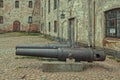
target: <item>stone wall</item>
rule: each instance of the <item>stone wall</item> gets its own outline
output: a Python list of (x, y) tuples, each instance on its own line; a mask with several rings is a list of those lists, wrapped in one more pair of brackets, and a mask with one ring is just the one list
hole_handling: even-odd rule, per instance
[[(46, 1), (41, 0), (43, 1), (41, 5), (42, 5), (43, 9), (43, 13), (44, 13), (43, 17), (41, 18), (41, 22), (44, 23), (42, 33), (47, 34), (65, 39), (65, 40), (69, 39), (69, 33), (70, 35), (73, 31), (74, 32), (72, 36), (73, 36), (74, 42), (78, 42), (83, 44), (90, 45), (90, 41), (92, 45), (98, 47), (113, 49), (119, 51), (120, 49), (119, 43), (120, 44), (119, 38), (109, 38), (105, 36), (105, 31), (106, 27), (105, 22), (106, 24), (105, 17), (105, 11), (112, 10), (110, 9), (120, 8), (120, 4), (119, 6), (120, 0), (85, 0), (70, 0), (72, 1), (64, 0), (59, 0), (59, 8), (58, 8), (54, 10), (53, 7), (54, 3), (53, 1), (55, 0), (51, 0), (51, 11), (52, 12), (48, 13), (48, 0)], [(72, 31), (70, 34), (69, 31), (70, 27), (69, 22), (70, 19), (74, 19), (74, 26)], [(54, 33), (54, 20), (57, 20), (58, 22), (58, 32), (56, 33)], [(60, 15), (63, 13), (65, 14), (65, 18), (63, 19), (62, 20)], [(48, 25), (49, 22), (51, 22), (51, 28), (49, 33), (48, 29), (49, 31)], [(90, 6), (88, 2), (88, 1), (90, 1)]]
[[(3, 24), (0, 24), (0, 29), (4, 30), (4, 29), (8, 31), (13, 31), (13, 25), (14, 21), (19, 21), (20, 23), (20, 31), (28, 31), (29, 26), (28, 22), (28, 18), (30, 15), (31, 17), (33, 12), (35, 0), (19, 0), (19, 8), (15, 8), (15, 0), (2, 0), (4, 1), (4, 5), (3, 6), (5, 7), (1, 8), (0, 9), (0, 13), (1, 11), (0, 15), (4, 17), (4, 21)], [(32, 1), (33, 3), (33, 7), (31, 8), (28, 7), (29, 1)]]

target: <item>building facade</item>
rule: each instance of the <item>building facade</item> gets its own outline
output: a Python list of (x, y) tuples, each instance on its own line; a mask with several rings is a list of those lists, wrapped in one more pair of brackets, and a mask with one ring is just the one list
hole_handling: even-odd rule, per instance
[(70, 42), (73, 46), (79, 43), (81, 45), (88, 46), (105, 48), (112, 49), (118, 51), (120, 51), (120, 29), (119, 14), (120, 16), (120, 4), (119, 6), (120, 0), (103, 0), (105, 1), (97, 0), (41, 0), (41, 20), (40, 29), (41, 33), (46, 34), (51, 36), (60, 38), (66, 40), (70, 41)]
[[(38, 23), (34, 23), (36, 18), (33, 17), (38, 16), (39, 19), (39, 16), (41, 14), (39, 14), (40, 12), (39, 13), (40, 10), (40, 6), (39, 9), (38, 13), (39, 11), (38, 15), (33, 14), (35, 13), (35, 9), (37, 5), (36, 4), (37, 2), (37, 1), (41, 2), (38, 0), (4, 0), (0, 0), (0, 30), (3, 31), (38, 31)], [(36, 21), (40, 22), (38, 20)]]

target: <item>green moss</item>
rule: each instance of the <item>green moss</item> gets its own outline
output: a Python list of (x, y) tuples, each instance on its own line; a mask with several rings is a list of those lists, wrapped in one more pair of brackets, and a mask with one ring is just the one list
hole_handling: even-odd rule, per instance
[(47, 58), (39, 57), (27, 56), (18, 56), (20, 57), (15, 57), (15, 59), (35, 59), (41, 61), (49, 61), (49, 62), (53, 61), (57, 61), (57, 59), (55, 58)]
[(120, 62), (120, 59), (116, 57), (112, 56), (108, 56), (108, 58), (114, 60), (118, 62)]
[(15, 57), (15, 59), (39, 59), (39, 57), (27, 56), (22, 57), (24, 56), (20, 57)]

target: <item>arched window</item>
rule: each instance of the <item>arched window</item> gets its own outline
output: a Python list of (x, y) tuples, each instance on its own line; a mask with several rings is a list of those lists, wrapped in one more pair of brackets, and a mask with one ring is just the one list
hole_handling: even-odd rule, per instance
[(3, 8), (3, 0), (0, 0), (0, 8)]
[(106, 37), (120, 38), (120, 9), (112, 9), (114, 10), (110, 10), (105, 12), (106, 24)]

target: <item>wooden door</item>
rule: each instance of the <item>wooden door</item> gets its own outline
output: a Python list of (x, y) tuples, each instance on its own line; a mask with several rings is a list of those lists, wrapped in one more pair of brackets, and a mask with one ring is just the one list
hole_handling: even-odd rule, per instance
[(14, 21), (13, 24), (13, 31), (20, 31), (20, 22), (18, 21)]

